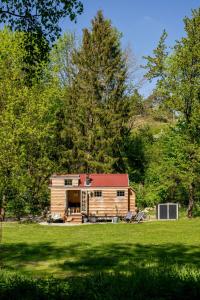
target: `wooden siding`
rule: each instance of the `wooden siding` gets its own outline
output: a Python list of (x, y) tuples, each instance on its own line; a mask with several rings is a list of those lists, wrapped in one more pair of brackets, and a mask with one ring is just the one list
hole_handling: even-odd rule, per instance
[(129, 195), (130, 199), (129, 197), (130, 201), (130, 211), (134, 212), (136, 208), (135, 204), (137, 203), (135, 203), (136, 197), (135, 192), (131, 189), (129, 189)]
[(63, 189), (51, 189), (51, 213), (61, 213), (59, 214), (64, 215), (66, 203), (66, 191)]
[[(102, 216), (106, 216), (104, 215), (111, 216), (125, 216), (128, 210), (128, 197), (129, 189), (127, 188), (122, 188), (116, 189), (118, 188), (114, 189), (98, 189), (102, 191), (102, 197), (94, 197), (94, 196), (89, 198), (89, 215)], [(117, 197), (117, 190), (123, 190), (126, 194), (122, 197)], [(132, 195), (131, 194), (131, 199), (130, 203), (131, 203), (130, 207), (133, 212), (134, 210), (134, 200)]]
[[(135, 192), (129, 188), (118, 188), (103, 188), (87, 189), (89, 197), (89, 215), (93, 215), (101, 217), (106, 216), (110, 217), (117, 216), (125, 216), (128, 210), (135, 212)], [(51, 187), (51, 213), (59, 213), (64, 214), (66, 207), (66, 187), (60, 187), (59, 189), (57, 184), (55, 188)], [(68, 196), (73, 195), (74, 202), (78, 202), (79, 194), (76, 190), (77, 197), (74, 197), (73, 192), (69, 188)], [(102, 191), (102, 197), (94, 197), (94, 191), (97, 190)], [(126, 192), (123, 197), (117, 197), (117, 192), (118, 190)], [(84, 190), (86, 189), (81, 189)]]
[(65, 186), (64, 181), (65, 183), (65, 179), (72, 179), (72, 186), (74, 187), (78, 187), (79, 183), (79, 179), (75, 178), (71, 178), (66, 176), (67, 177), (59, 177), (50, 179), (52, 180), (52, 188), (53, 186), (62, 187), (60, 186), (64, 187), (68, 187), (69, 186)]

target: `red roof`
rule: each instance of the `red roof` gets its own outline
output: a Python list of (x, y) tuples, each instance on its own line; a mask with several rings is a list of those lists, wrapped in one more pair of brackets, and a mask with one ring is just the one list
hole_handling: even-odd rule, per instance
[[(129, 185), (129, 181), (128, 174), (89, 174), (90, 182), (90, 187), (128, 187)], [(81, 187), (85, 187), (86, 178), (87, 174), (80, 174), (80, 185)]]

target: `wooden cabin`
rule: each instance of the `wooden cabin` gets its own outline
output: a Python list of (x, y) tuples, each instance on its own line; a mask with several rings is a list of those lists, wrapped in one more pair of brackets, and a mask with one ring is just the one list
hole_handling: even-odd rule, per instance
[(81, 223), (84, 217), (89, 219), (93, 217), (93, 219), (101, 220), (105, 219), (110, 221), (114, 216), (122, 217), (126, 215), (128, 211), (135, 212), (135, 192), (129, 185), (129, 181), (128, 174), (61, 174), (63, 175), (53, 174), (50, 179), (50, 183), (49, 187), (51, 191), (51, 214), (53, 215), (58, 214), (62, 216), (66, 222), (72, 222)]

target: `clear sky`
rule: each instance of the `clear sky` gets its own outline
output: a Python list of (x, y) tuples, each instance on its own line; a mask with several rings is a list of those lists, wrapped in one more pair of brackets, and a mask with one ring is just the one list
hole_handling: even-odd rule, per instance
[[(175, 40), (180, 39), (184, 34), (184, 29), (183, 18), (186, 16), (191, 16), (191, 10), (200, 6), (200, 0), (82, 0), (84, 7), (84, 11), (82, 15), (77, 17), (77, 23), (75, 24), (66, 19), (62, 23), (63, 31), (68, 30), (75, 30), (80, 36), (83, 28), (90, 27), (90, 22), (91, 20), (99, 9), (103, 10), (105, 17), (111, 19), (113, 25), (123, 34), (122, 43), (123, 47), (130, 46), (137, 59), (138, 64), (142, 64), (142, 55), (151, 55), (152, 51), (156, 46), (163, 29), (166, 29), (168, 36), (167, 43), (170, 47), (174, 45)], [(152, 85), (145, 83), (140, 91), (145, 95), (148, 95), (152, 89)]]

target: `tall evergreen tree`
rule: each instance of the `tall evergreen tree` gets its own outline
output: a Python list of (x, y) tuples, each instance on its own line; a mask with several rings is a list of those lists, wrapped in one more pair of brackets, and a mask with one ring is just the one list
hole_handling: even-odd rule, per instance
[(66, 144), (70, 152), (73, 162), (66, 162), (66, 167), (73, 171), (103, 172), (116, 171), (124, 171), (123, 157), (123, 144), (128, 134), (127, 124), (129, 116), (129, 103), (126, 96), (126, 88), (127, 68), (124, 56), (120, 44), (120, 33), (114, 28), (113, 28), (110, 21), (104, 18), (103, 14), (100, 10), (92, 21), (92, 29), (84, 29), (83, 34), (83, 38), (81, 48), (74, 52), (73, 61), (77, 69), (77, 72), (71, 86), (71, 92), (68, 93), (68, 109), (66, 113), (65, 133), (66, 139)]

